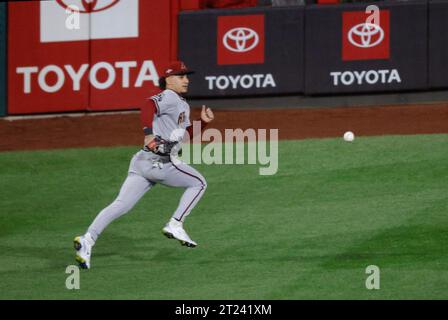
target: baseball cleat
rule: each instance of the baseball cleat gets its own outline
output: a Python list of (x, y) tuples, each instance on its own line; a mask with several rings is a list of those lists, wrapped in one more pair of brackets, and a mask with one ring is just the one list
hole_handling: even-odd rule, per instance
[(197, 243), (192, 240), (191, 239), (183, 228), (183, 223), (172, 218), (171, 219), (166, 225), (163, 229), (162, 231), (165, 236), (170, 239), (178, 239), (181, 244), (181, 245), (193, 248), (197, 246)]
[(84, 236), (77, 236), (74, 240), (74, 247), (76, 251), (76, 256), (75, 258), (81, 268), (86, 269), (90, 269), (90, 262), (92, 246), (85, 238)]

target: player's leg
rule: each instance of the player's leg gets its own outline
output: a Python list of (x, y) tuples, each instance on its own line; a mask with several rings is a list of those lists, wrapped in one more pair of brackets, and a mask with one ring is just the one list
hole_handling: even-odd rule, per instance
[(130, 172), (127, 177), (120, 190), (118, 197), (108, 206), (100, 212), (89, 227), (86, 234), (75, 238), (76, 259), (82, 268), (90, 268), (90, 262), (91, 250), (98, 237), (109, 224), (123, 215), (128, 212), (153, 185), (153, 183), (137, 174)]
[(131, 210), (134, 206), (141, 198), (154, 184), (141, 176), (134, 173), (129, 173), (129, 174), (122, 186), (116, 199), (108, 206), (101, 211), (89, 227), (87, 233), (89, 232), (95, 242), (98, 237), (109, 224)]
[(179, 164), (172, 164), (173, 168), (170, 170), (171, 174), (167, 175), (163, 183), (170, 186), (177, 187), (184, 187), (186, 189), (181, 198), (179, 204), (172, 217), (173, 218), (179, 221), (184, 222), (186, 218), (197, 204), (205, 192), (207, 185), (205, 178), (194, 168), (184, 163)]
[(183, 245), (194, 247), (198, 244), (192, 241), (183, 228), (183, 222), (197, 204), (203, 195), (207, 187), (206, 179), (194, 168), (184, 163), (175, 164), (173, 163), (169, 163), (165, 172), (164, 179), (161, 183), (169, 186), (186, 188), (180, 200), (178, 206), (173, 214), (171, 219), (163, 230), (164, 233), (167, 237), (179, 239)]

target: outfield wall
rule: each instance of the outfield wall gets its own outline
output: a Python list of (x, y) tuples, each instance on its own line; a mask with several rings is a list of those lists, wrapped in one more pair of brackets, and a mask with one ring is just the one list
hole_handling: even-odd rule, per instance
[(7, 97), (6, 93), (7, 87), (6, 89), (7, 84), (6, 75), (7, 70), (6, 59), (6, 49), (7, 23), (6, 17), (7, 15), (7, 7), (6, 3), (0, 3), (0, 116), (6, 115), (7, 105)]
[(314, 6), (307, 9), (306, 16), (306, 47), (305, 58), (307, 71), (305, 89), (305, 94), (318, 94), (399, 91), (424, 89), (428, 87), (427, 76), (427, 2), (409, 3), (403, 7), (400, 2), (380, 4), (377, 29), (368, 30), (365, 27), (371, 13), (366, 13), (366, 5), (362, 4), (347, 6), (332, 6), (321, 8)]
[[(378, 19), (370, 20), (373, 11), (365, 12), (369, 3), (337, 5), (311, 5), (299, 7), (187, 12), (180, 14), (180, 34), (179, 57), (189, 62), (198, 73), (191, 77), (194, 84), (190, 93), (192, 97), (234, 96), (295, 93), (308, 95), (323, 94), (393, 92), (428, 89), (434, 87), (447, 87), (445, 72), (439, 68), (439, 63), (448, 61), (446, 34), (448, 29), (446, 19), (447, 2), (431, 3), (434, 20), (431, 25), (432, 36), (428, 37), (428, 0), (402, 2), (371, 2), (380, 8)], [(264, 27), (251, 22), (256, 17), (264, 22)], [(428, 63), (431, 67), (433, 86), (429, 81)], [(434, 50), (428, 57), (429, 39)], [(264, 81), (268, 75), (272, 76), (272, 81)], [(255, 40), (259, 43), (250, 50)], [(438, 28), (444, 28), (444, 32), (438, 32)]]
[[(189, 95), (206, 97), (288, 93), (304, 93), (304, 61), (303, 57), (304, 47), (304, 6), (286, 8), (231, 10), (212, 10), (181, 13), (179, 19), (179, 55), (182, 60), (187, 61), (191, 68), (197, 73), (191, 76), (192, 84)], [(234, 41), (237, 36), (247, 36), (248, 40)]]
[[(8, 114), (22, 114), (52, 112), (91, 110), (138, 109), (145, 97), (158, 93), (158, 80), (161, 69), (171, 61), (172, 40), (177, 38), (171, 32), (176, 26), (173, 21), (177, 15), (178, 8), (168, 1), (125, 0), (116, 2), (36, 1), (12, 2), (8, 4), (8, 84)], [(78, 3), (80, 12), (76, 14), (67, 7), (66, 3)], [(108, 2), (113, 5), (100, 7)]]
[[(80, 28), (67, 28), (67, 20), (73, 12), (64, 7), (65, 0), (55, 1), (24, 1), (1, 4), (3, 14), (8, 9), (7, 71), (0, 73), (0, 91), (7, 89), (7, 115), (74, 111), (92, 111), (138, 109), (145, 98), (158, 92), (158, 79), (168, 62), (178, 57), (197, 72), (191, 78), (189, 97), (235, 97), (295, 94), (308, 95), (418, 91), (448, 88), (448, 0), (432, 0), (388, 1), (357, 4), (322, 5), (204, 10), (179, 12), (182, 6), (180, 0), (160, 1), (133, 0), (110, 2), (89, 2), (77, 0), (81, 5), (96, 4), (96, 8), (81, 8)], [(379, 15), (372, 22), (372, 12), (365, 13), (369, 3), (379, 6)], [(0, 100), (0, 116), (4, 110), (6, 94)], [(3, 45), (0, 49), (0, 69), (5, 58)], [(7, 86), (1, 80), (7, 75)], [(112, 4), (101, 8), (104, 3)]]

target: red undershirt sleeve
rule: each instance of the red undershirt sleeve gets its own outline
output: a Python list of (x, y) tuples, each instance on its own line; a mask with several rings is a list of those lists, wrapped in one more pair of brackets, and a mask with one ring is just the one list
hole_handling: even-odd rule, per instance
[(141, 122), (143, 130), (145, 135), (149, 135), (153, 133), (152, 129), (152, 125), (154, 117), (154, 115), (157, 111), (155, 103), (152, 99), (147, 99), (145, 103), (141, 108), (140, 113)]

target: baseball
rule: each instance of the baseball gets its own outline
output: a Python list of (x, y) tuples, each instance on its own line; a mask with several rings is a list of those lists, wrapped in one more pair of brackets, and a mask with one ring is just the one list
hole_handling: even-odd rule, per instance
[(354, 133), (350, 131), (346, 131), (348, 132), (345, 132), (344, 137), (343, 135), (344, 140), (348, 142), (352, 142), (354, 139)]

